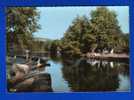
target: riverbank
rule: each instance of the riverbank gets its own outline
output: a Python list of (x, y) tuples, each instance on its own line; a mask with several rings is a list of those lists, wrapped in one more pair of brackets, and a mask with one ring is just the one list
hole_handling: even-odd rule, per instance
[(129, 55), (125, 54), (121, 54), (111, 53), (106, 54), (100, 53), (87, 53), (86, 56), (87, 58), (96, 59), (120, 59), (129, 60)]
[[(32, 60), (30, 66), (29, 64), (27, 65), (26, 63), (26, 59), (19, 57), (21, 58), (15, 57), (17, 58), (13, 61), (11, 61), (12, 59), (12, 57), (7, 57), (7, 81), (8, 87), (7, 87), (9, 92), (30, 92), (37, 91), (42, 92), (46, 91), (44, 92), (50, 92), (54, 90), (52, 90), (51, 81), (51, 77), (49, 73), (45, 73), (44, 70), (46, 69), (47, 65), (44, 65), (40, 67), (36, 67), (36, 61)], [(25, 72), (25, 67), (24, 66), (25, 66), (29, 66), (29, 70), (26, 70), (29, 72)], [(15, 68), (12, 67), (17, 64), (19, 64), (22, 65), (20, 66), (15, 66)], [(47, 64), (47, 61), (44, 62)], [(22, 67), (20, 67), (23, 66), (23, 70)], [(41, 64), (43, 63), (42, 61)], [(50, 64), (49, 65), (50, 67)]]

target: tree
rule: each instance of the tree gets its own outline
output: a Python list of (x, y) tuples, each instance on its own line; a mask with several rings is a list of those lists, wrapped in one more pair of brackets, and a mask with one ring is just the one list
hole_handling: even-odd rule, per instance
[(33, 38), (32, 37), (33, 32), (36, 32), (39, 28), (39, 24), (37, 22), (39, 18), (39, 13), (35, 7), (8, 7), (6, 11), (7, 17), (7, 25), (6, 29), (7, 35), (7, 51), (9, 51), (10, 47), (14, 45), (15, 46), (17, 46), (12, 48), (17, 49), (18, 46), (21, 49), (30, 49), (31, 47)]
[(91, 17), (90, 24), (92, 35), (93, 33), (96, 39), (97, 47), (98, 50), (99, 48), (102, 52), (103, 48), (105, 48), (110, 49), (118, 47), (117, 46), (117, 40), (121, 37), (119, 37), (122, 33), (122, 32), (118, 23), (117, 16), (115, 12), (113, 11), (108, 10), (106, 7), (98, 7), (97, 9), (91, 12)]
[(51, 56), (56, 56), (58, 51), (60, 47), (60, 41), (58, 40), (53, 40), (50, 47), (50, 52)]
[(129, 34), (122, 34), (118, 40), (117, 45), (118, 45), (116, 49), (115, 48), (115, 52), (120, 53), (127, 53), (128, 55), (129, 51)]
[(62, 39), (62, 54), (66, 56), (65, 57), (69, 56), (74, 57), (72, 56), (79, 57), (83, 54), (89, 52), (98, 52), (102, 53), (104, 49), (108, 50), (110, 53), (110, 50), (114, 49), (115, 52), (119, 52), (119, 51), (123, 52), (127, 52), (129, 51), (128, 42), (129, 39), (127, 37), (126, 40), (123, 33), (121, 30), (118, 22), (116, 13), (113, 11), (111, 11), (105, 7), (99, 7), (95, 10), (91, 11), (91, 15), (90, 17), (82, 16), (83, 17), (78, 16), (76, 17), (65, 33), (63, 38)]
[(62, 52), (64, 55), (68, 55), (69, 52), (70, 54), (70, 56), (76, 56), (76, 57), (80, 56), (82, 52), (85, 52), (84, 48), (85, 46), (85, 33), (86, 35), (89, 30), (89, 20), (84, 16), (81, 17), (77, 16), (72, 23), (72, 25), (70, 25), (67, 31), (66, 31), (62, 40), (62, 45), (63, 43), (62, 48)]

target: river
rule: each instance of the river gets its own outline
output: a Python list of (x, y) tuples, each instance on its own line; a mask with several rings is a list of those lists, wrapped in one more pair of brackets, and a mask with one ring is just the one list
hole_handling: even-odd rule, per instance
[(82, 58), (74, 61), (70, 60), (64, 60), (60, 58), (51, 58), (47, 61), (50, 65), (49, 67), (45, 67), (43, 70), (44, 73), (46, 73), (50, 74), (51, 80), (51, 86), (53, 91), (56, 92), (89, 92), (100, 91), (98, 92), (107, 91), (130, 91), (130, 82), (129, 67), (129, 63), (127, 62), (119, 62), (102, 60), (84, 59)]
[(56, 60), (51, 59), (47, 62), (49, 62), (51, 66), (46, 68), (45, 71), (46, 72), (50, 74), (52, 81), (52, 85), (53, 91), (58, 92), (65, 92), (74, 91), (78, 92), (99, 91), (130, 91), (130, 84), (129, 67), (129, 63), (127, 62), (122, 62), (108, 61), (104, 61), (88, 59), (81, 59), (74, 61), (66, 61), (60, 60), (62, 59)]

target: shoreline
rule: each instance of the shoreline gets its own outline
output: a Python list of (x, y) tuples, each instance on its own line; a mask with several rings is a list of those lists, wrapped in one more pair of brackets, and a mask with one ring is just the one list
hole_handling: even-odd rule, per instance
[(99, 53), (87, 53), (86, 56), (87, 58), (96, 59), (120, 59), (129, 60), (129, 55), (128, 55), (124, 53), (120, 54), (112, 53), (114, 54), (108, 53), (109, 54)]

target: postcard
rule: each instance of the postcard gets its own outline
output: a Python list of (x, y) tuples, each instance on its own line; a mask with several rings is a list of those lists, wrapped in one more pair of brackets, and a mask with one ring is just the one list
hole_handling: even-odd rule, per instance
[(133, 50), (134, 50), (133, 43), (133, 36), (134, 32), (133, 28), (134, 22), (133, 12), (134, 8), (134, 1), (125, 1), (121, 0), (117, 1), (113, 0), (107, 1), (97, 1), (99, 0), (91, 1), (86, 0), (82, 1), (78, 0), (78, 2), (65, 0), (64, 2), (56, 0), (53, 1), (43, 0), (36, 1), (32, 0), (27, 1), (23, 0), (22, 1), (16, 0), (9, 1), (11, 0), (4, 1), (0, 3), (0, 47), (1, 45), (0, 51), (1, 55), (0, 60), (0, 85), (2, 98), (7, 100), (13, 98), (22, 100), (27, 98), (28, 99), (30, 98), (34, 100), (39, 98), (50, 99), (55, 99), (59, 100), (60, 96), (63, 99), (76, 99), (80, 100), (82, 99), (87, 100), (91, 99), (96, 100), (100, 99), (105, 100), (119, 100), (119, 98), (122, 100), (130, 100), (134, 95), (133, 89), (134, 79), (133, 75), (134, 71), (134, 65), (133, 61), (134, 57)]
[(6, 10), (6, 17), (7, 25), (6, 23), (7, 45), (7, 73), (8, 91), (13, 92), (18, 92), (32, 91), (40, 92), (38, 91), (47, 92), (74, 92), (113, 91), (130, 91), (129, 58), (129, 7), (127, 6), (87, 6), (85, 7), (79, 6), (77, 7), (8, 7)]

